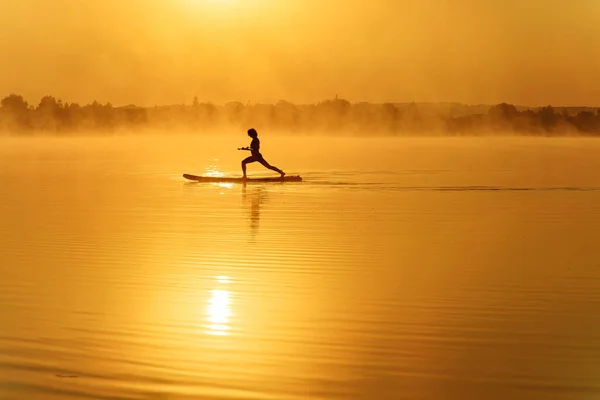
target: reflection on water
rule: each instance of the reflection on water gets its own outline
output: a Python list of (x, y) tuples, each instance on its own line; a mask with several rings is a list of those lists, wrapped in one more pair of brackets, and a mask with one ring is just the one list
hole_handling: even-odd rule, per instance
[(215, 289), (209, 290), (210, 296), (207, 301), (208, 305), (206, 311), (208, 324), (206, 326), (207, 330), (206, 333), (212, 335), (224, 336), (230, 334), (230, 319), (232, 315), (231, 305), (232, 301), (232, 293), (224, 288), (232, 281), (226, 276), (216, 276), (217, 285)]
[[(218, 165), (218, 159), (214, 159), (206, 168), (205, 166), (205, 171), (201, 176), (214, 177), (224, 177), (225, 175), (221, 170)], [(233, 188), (233, 184), (225, 182), (214, 182), (210, 185), (215, 186), (220, 188), (229, 189)], [(220, 194), (224, 194), (222, 191)]]
[(242, 198), (245, 203), (250, 205), (250, 210), (249, 217), (251, 233), (253, 237), (258, 233), (260, 222), (260, 216), (261, 206), (266, 202), (267, 198), (267, 192), (263, 186), (253, 187), (246, 187), (249, 185), (243, 184), (242, 187)]
[(220, 169), (217, 164), (218, 164), (218, 159), (212, 159), (209, 163), (205, 168), (205, 172), (201, 175), (203, 176), (212, 177), (222, 177), (225, 175), (224, 174)]
[[(204, 173), (204, 161), (220, 153), (203, 137), (191, 146), (189, 137), (165, 154), (162, 141), (141, 152), (137, 142), (60, 140), (51, 148), (40, 148), (33, 139), (0, 145), (0, 375), (0, 400), (25, 399), (63, 400), (88, 399), (311, 399), (320, 400), (407, 399), (566, 400), (598, 397), (600, 281), (598, 242), (600, 235), (600, 191), (578, 189), (600, 187), (600, 141), (535, 141), (535, 146), (513, 142), (508, 146), (458, 139), (412, 143), (405, 140), (366, 141), (350, 139), (323, 146), (325, 138), (304, 138), (289, 150), (275, 146), (272, 154), (282, 154), (290, 171), (299, 170), (306, 180), (301, 184), (226, 184), (182, 183), (181, 172)], [(214, 161), (206, 172), (213, 176), (239, 174), (239, 152), (232, 151), (219, 167)], [(575, 188), (579, 190), (547, 190), (543, 188)]]

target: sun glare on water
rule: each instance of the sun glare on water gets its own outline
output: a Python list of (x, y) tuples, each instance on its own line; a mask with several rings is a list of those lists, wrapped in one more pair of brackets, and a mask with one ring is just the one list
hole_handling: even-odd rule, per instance
[[(225, 174), (218, 170), (220, 169), (214, 164), (211, 164), (205, 168), (205, 172), (202, 175), (202, 176), (214, 178), (220, 178), (225, 176)], [(213, 185), (223, 188), (231, 189), (234, 185), (231, 183), (218, 182), (214, 182)], [(215, 160), (216, 163), (219, 160)]]
[(231, 292), (222, 287), (232, 281), (226, 276), (218, 276), (216, 279), (218, 284), (218, 288), (209, 291), (211, 297), (207, 300), (208, 305), (206, 310), (207, 314), (206, 318), (208, 323), (207, 326), (207, 333), (211, 335), (224, 336), (229, 334), (230, 327), (229, 324), (231, 315), (232, 317), (231, 304)]
[[(224, 175), (221, 171), (220, 173), (218, 166), (214, 164), (210, 164), (205, 168), (205, 172), (201, 175), (203, 176), (210, 177), (223, 177)], [(215, 160), (215, 162), (217, 161), (219, 160)]]

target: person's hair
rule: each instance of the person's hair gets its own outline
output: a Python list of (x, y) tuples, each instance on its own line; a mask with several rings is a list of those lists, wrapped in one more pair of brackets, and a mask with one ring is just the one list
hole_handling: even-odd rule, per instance
[(257, 131), (253, 128), (252, 128), (247, 131), (249, 136), (253, 137), (253, 138), (258, 136)]

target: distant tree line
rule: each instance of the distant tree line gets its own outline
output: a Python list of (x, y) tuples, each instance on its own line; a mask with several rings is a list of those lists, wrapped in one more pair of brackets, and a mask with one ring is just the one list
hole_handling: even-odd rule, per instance
[(258, 129), (308, 134), (317, 133), (372, 135), (409, 135), (433, 133), (451, 135), (479, 135), (508, 133), (545, 136), (552, 135), (585, 135), (600, 136), (600, 108), (554, 108), (550, 106), (538, 108), (526, 108), (504, 103), (492, 106), (451, 103), (386, 103), (382, 104), (364, 103), (351, 103), (346, 100), (337, 98), (313, 104), (298, 105), (285, 101), (280, 101), (275, 104), (245, 104), (236, 102), (220, 105), (199, 102), (195, 97), (190, 104), (148, 107), (139, 107), (132, 105), (120, 107), (96, 102), (84, 105), (63, 102), (52, 96), (44, 96), (38, 105), (31, 105), (20, 95), (12, 94), (0, 100), (0, 133), (24, 135), (35, 133), (74, 134), (85, 132), (109, 133), (122, 131), (163, 130), (184, 130), (201, 133), (225, 128), (246, 129), (253, 126)]

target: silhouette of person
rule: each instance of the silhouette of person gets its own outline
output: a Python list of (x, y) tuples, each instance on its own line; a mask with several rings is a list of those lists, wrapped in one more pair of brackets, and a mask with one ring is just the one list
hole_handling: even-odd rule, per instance
[(268, 169), (278, 172), (282, 178), (285, 176), (285, 172), (278, 168), (274, 166), (272, 166), (265, 160), (260, 152), (260, 142), (258, 138), (258, 133), (254, 128), (250, 128), (247, 132), (252, 139), (251, 143), (249, 147), (238, 148), (238, 150), (246, 150), (251, 151), (251, 156), (244, 159), (241, 163), (242, 170), (243, 174), (243, 178), (246, 178), (246, 164), (254, 162), (258, 162)]

